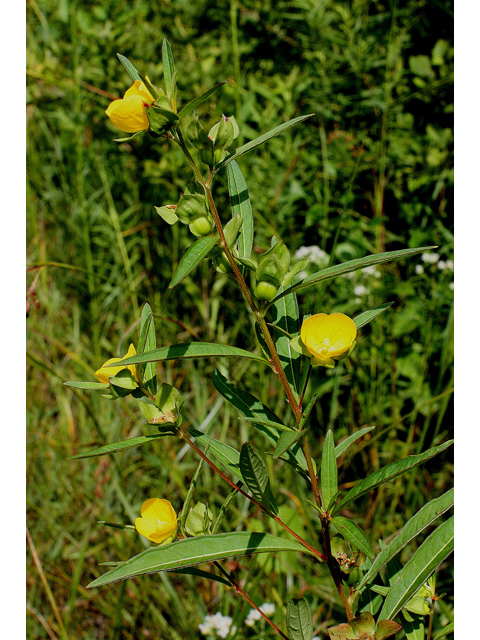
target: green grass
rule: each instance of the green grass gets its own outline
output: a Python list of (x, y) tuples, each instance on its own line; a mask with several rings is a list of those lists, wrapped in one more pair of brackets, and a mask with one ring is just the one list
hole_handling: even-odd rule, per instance
[[(137, 533), (104, 527), (96, 521), (132, 523), (147, 496), (167, 497), (179, 511), (198, 460), (174, 440), (110, 457), (68, 462), (67, 457), (94, 446), (143, 434), (143, 423), (132, 399), (109, 403), (97, 395), (63, 387), (63, 381), (89, 379), (106, 358), (125, 353), (129, 343), (137, 341), (139, 310), (148, 299), (156, 316), (158, 345), (197, 339), (257, 349), (235, 282), (204, 264), (172, 291), (166, 288), (192, 237), (184, 226), (168, 227), (152, 207), (176, 202), (191, 176), (179, 150), (150, 138), (119, 145), (103, 110), (130, 85), (115, 52), (120, 52), (158, 81), (161, 74), (161, 40), (167, 36), (175, 54), (181, 105), (225, 78), (228, 84), (199, 110), (208, 126), (222, 114), (234, 114), (241, 128), (240, 144), (291, 118), (313, 112), (318, 115), (239, 160), (253, 203), (256, 227), (255, 253), (264, 251), (273, 232), (285, 240), (292, 254), (302, 246), (319, 245), (333, 264), (377, 251), (436, 244), (442, 261), (453, 258), (452, 187), (452, 62), (451, 3), (403, 2), (244, 2), (106, 3), (36, 0), (27, 5), (28, 52), (27, 287), (36, 284), (28, 324), (28, 527), (40, 565), (28, 550), (28, 638), (199, 638), (198, 625), (207, 613), (235, 614), (239, 630), (249, 609), (227, 587), (175, 574), (145, 577), (91, 592), (84, 587), (105, 570), (98, 564), (128, 558), (145, 548)], [(314, 371), (307, 394), (318, 393), (311, 431), (314, 457), (319, 462), (326, 429), (334, 427), (336, 441), (364, 426), (377, 425), (340, 468), (341, 488), (394, 460), (441, 443), (450, 436), (452, 426), (453, 272), (415, 259), (386, 265), (378, 276), (362, 273), (330, 281), (300, 297), (301, 313), (340, 311), (352, 316), (389, 300), (395, 305), (363, 330), (352, 358), (331, 371)], [(243, 361), (164, 363), (157, 373), (186, 397), (186, 421), (230, 443), (250, 440), (262, 451), (268, 450), (264, 441), (222, 401), (209, 380), (215, 365), (281, 415), (286, 412), (278, 383), (263, 369)], [(257, 602), (275, 602), (277, 625), (285, 618), (280, 605), (302, 590), (311, 602), (316, 634), (343, 620), (329, 577), (322, 567), (307, 575), (304, 559), (285, 555), (241, 560), (231, 568)], [(358, 502), (359, 524), (367, 530), (371, 543), (388, 538), (429, 499), (441, 494), (452, 485), (452, 457), (448, 453)], [(288, 466), (269, 460), (273, 487), (286, 517), (312, 541), (320, 535), (306, 487), (297, 483)], [(224, 530), (272, 527), (242, 499), (234, 499)], [(217, 513), (229, 489), (203, 467), (196, 497)], [(452, 566), (440, 570), (438, 591), (447, 593), (434, 622), (437, 630), (452, 617)], [(214, 189), (223, 221), (229, 217), (226, 175), (220, 174)], [(405, 561), (415, 546), (408, 546), (401, 558)], [(354, 293), (362, 285), (369, 293)]]

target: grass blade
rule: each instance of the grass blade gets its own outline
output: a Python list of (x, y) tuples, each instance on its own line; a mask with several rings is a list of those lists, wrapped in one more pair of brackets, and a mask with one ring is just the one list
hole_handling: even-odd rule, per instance
[(379, 620), (393, 618), (423, 584), (433, 572), (448, 556), (453, 551), (454, 541), (454, 520), (453, 516), (435, 530), (421, 545), (405, 565), (402, 571), (391, 587), (379, 616)]
[(210, 252), (217, 242), (217, 238), (211, 236), (207, 236), (201, 238), (188, 248), (187, 252), (182, 257), (173, 276), (168, 288), (171, 289), (178, 284), (193, 271)]
[(151, 548), (123, 563), (92, 582), (88, 586), (89, 588), (101, 586), (136, 576), (192, 566), (226, 558), (259, 553), (288, 551), (305, 552), (305, 548), (296, 541), (280, 538), (267, 533), (249, 532), (234, 532), (188, 538), (163, 546)]
[(368, 492), (382, 484), (412, 469), (448, 448), (453, 443), (453, 439), (443, 444), (428, 450), (422, 454), (409, 456), (402, 460), (390, 464), (369, 476), (351, 489), (337, 505), (335, 511), (338, 512), (348, 504)]

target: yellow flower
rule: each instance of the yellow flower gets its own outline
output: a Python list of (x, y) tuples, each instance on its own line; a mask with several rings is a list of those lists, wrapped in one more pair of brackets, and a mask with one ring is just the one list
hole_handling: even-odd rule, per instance
[(303, 344), (313, 357), (312, 362), (312, 366), (321, 366), (333, 367), (335, 361), (348, 352), (355, 340), (357, 331), (356, 325), (352, 319), (345, 315), (340, 313), (334, 313), (330, 315), (321, 313), (309, 317), (302, 324), (300, 336)]
[(126, 355), (121, 358), (112, 358), (106, 361), (99, 370), (96, 371), (95, 374), (101, 383), (108, 383), (110, 378), (116, 376), (121, 371), (125, 369), (129, 370), (135, 380), (136, 378), (136, 369), (135, 365), (111, 367), (106, 366), (118, 362), (120, 362), (125, 359), (136, 355), (136, 350), (133, 344), (130, 344)]
[(149, 129), (149, 122), (146, 110), (154, 103), (154, 99), (147, 89), (144, 83), (136, 80), (134, 83), (126, 92), (123, 99), (118, 99), (111, 103), (105, 112), (114, 126), (122, 131), (129, 133), (133, 133)]
[(158, 544), (163, 542), (172, 536), (177, 531), (177, 519), (176, 514), (170, 502), (164, 499), (153, 498), (144, 502), (141, 508), (141, 517), (135, 519), (135, 526), (137, 531), (151, 541)]

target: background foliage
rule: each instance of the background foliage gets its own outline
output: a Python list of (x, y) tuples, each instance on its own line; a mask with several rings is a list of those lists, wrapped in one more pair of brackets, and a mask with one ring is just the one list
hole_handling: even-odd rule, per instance
[[(225, 78), (228, 84), (199, 110), (209, 126), (222, 113), (235, 116), (241, 128), (240, 144), (295, 116), (315, 112), (316, 117), (272, 140), (239, 162), (248, 184), (256, 222), (255, 250), (263, 252), (272, 233), (285, 240), (292, 253), (304, 246), (319, 246), (318, 264), (335, 263), (377, 251), (438, 244), (439, 261), (431, 263), (419, 259), (389, 264), (377, 273), (358, 272), (306, 293), (300, 300), (302, 313), (341, 311), (352, 316), (388, 300), (396, 304), (363, 331), (352, 358), (332, 371), (314, 370), (309, 390), (318, 394), (314, 425), (318, 438), (317, 462), (327, 428), (334, 426), (336, 441), (363, 426), (377, 425), (340, 470), (341, 488), (348, 488), (357, 476), (446, 440), (452, 424), (453, 290), (453, 259), (452, 186), (453, 35), (451, 2), (332, 0), (189, 2), (29, 0), (27, 5), (28, 63), (27, 115), (28, 291), (28, 526), (36, 554), (28, 553), (28, 638), (45, 638), (65, 634), (71, 638), (199, 638), (198, 625), (207, 613), (235, 614), (240, 638), (254, 633), (241, 625), (248, 611), (224, 585), (172, 574), (145, 577), (89, 592), (83, 586), (102, 573), (101, 562), (128, 558), (143, 549), (140, 536), (97, 525), (98, 520), (131, 523), (147, 496), (167, 497), (178, 510), (198, 461), (173, 440), (140, 452), (136, 448), (114, 457), (69, 462), (65, 459), (88, 447), (140, 435), (144, 427), (135, 404), (121, 399), (114, 403), (61, 386), (65, 379), (87, 379), (109, 356), (125, 354), (128, 344), (137, 340), (139, 311), (147, 299), (156, 315), (158, 345), (195, 340), (227, 343), (252, 350), (257, 348), (234, 282), (203, 265), (172, 292), (166, 289), (179, 259), (191, 241), (186, 226), (167, 227), (153, 207), (176, 202), (191, 176), (179, 150), (146, 137), (120, 146), (104, 112), (111, 100), (122, 96), (130, 81), (115, 55), (120, 51), (155, 82), (162, 73), (160, 41), (169, 38), (177, 65), (180, 106)], [(277, 607), (275, 622), (283, 620), (282, 602), (304, 593), (313, 607), (315, 632), (323, 638), (325, 628), (343, 620), (327, 574), (306, 580), (301, 558), (279, 553), (275, 559), (259, 556), (240, 561), (238, 577), (247, 577), (245, 589)], [(451, 483), (451, 453), (384, 487), (361, 501), (362, 525), (371, 531), (371, 543), (389, 536), (428, 499), (444, 492)], [(219, 397), (209, 380), (213, 362), (168, 362), (158, 371), (187, 398), (186, 416), (194, 426), (225, 440), (257, 441), (253, 430)], [(242, 360), (214, 363), (240, 385), (280, 412), (283, 406), (279, 385), (264, 369)], [(307, 526), (304, 486), (290, 493), (290, 470), (268, 458), (277, 492), (284, 497), (279, 512), (300, 534)], [(203, 468), (197, 496), (216, 513), (228, 491)], [(439, 590), (447, 593), (435, 622), (438, 628), (452, 619), (452, 572), (448, 566), (439, 574)], [(236, 500), (228, 527), (242, 529), (265, 526), (243, 500)], [(216, 201), (224, 221), (230, 217), (225, 172), (216, 183)], [(318, 529), (304, 533), (316, 540)]]

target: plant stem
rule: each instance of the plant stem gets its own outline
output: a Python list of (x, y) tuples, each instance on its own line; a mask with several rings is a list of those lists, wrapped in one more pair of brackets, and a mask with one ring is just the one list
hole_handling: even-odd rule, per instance
[(289, 533), (301, 544), (317, 557), (321, 562), (326, 562), (327, 558), (323, 554), (313, 547), (285, 524), (279, 516), (273, 516), (264, 506), (229, 479), (196, 445), (180, 428), (179, 433), (180, 437), (192, 447), (196, 451), (199, 456), (203, 458), (208, 465), (233, 488), (243, 495), (255, 504), (256, 506), (269, 515), (282, 527)]
[(349, 623), (353, 618), (353, 616), (351, 604), (344, 591), (338, 573), (338, 569), (333, 558), (331, 551), (329, 525), (328, 521), (326, 517), (321, 517), (322, 528), (324, 541), (324, 548), (327, 559), (327, 564), (335, 584), (338, 593), (343, 604)]
[(233, 579), (221, 566), (217, 561), (214, 561), (214, 564), (227, 579), (238, 594), (242, 596), (255, 610), (259, 612), (262, 617), (267, 621), (269, 625), (275, 629), (285, 640), (289, 640), (287, 636), (269, 619), (267, 615), (263, 613), (259, 607), (257, 607), (249, 597)]

